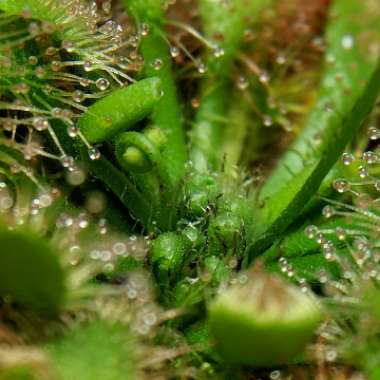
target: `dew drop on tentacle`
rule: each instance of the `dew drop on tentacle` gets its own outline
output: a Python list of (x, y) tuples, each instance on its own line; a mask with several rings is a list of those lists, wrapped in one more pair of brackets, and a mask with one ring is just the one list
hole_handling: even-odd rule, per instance
[(344, 179), (335, 179), (333, 183), (333, 188), (340, 193), (342, 193), (346, 192), (350, 190), (350, 185), (348, 181)]
[(67, 133), (69, 137), (74, 138), (78, 136), (79, 130), (76, 126), (72, 125), (67, 128)]
[(370, 140), (376, 140), (380, 138), (380, 130), (375, 126), (372, 126), (368, 127), (368, 136)]
[(326, 218), (330, 218), (334, 215), (335, 211), (333, 207), (328, 205), (329, 206), (325, 206), (322, 211), (322, 215)]
[(309, 239), (313, 239), (315, 238), (317, 233), (319, 232), (318, 228), (314, 225), (310, 225), (305, 228), (305, 234)]
[(213, 53), (216, 58), (222, 57), (224, 54), (224, 49), (219, 46), (215, 46), (214, 49)]
[(33, 120), (33, 124), (34, 128), (38, 131), (43, 131), (48, 129), (50, 125), (49, 124), (48, 120), (42, 117), (35, 117)]
[(110, 84), (110, 82), (105, 78), (100, 78), (96, 80), (96, 86), (99, 90), (104, 91), (109, 88)]
[(207, 66), (202, 62), (198, 62), (197, 67), (198, 72), (201, 74), (202, 74), (206, 73), (207, 69)]
[(359, 167), (358, 171), (359, 173), (359, 177), (362, 179), (366, 178), (369, 174), (368, 169), (366, 166), (362, 165), (360, 166)]
[(237, 79), (236, 84), (239, 89), (242, 90), (242, 91), (247, 89), (249, 85), (249, 83), (246, 77), (244, 76), (239, 76)]
[(36, 56), (32, 55), (28, 57), (28, 62), (30, 65), (34, 65), (38, 64), (38, 58)]
[(147, 36), (149, 34), (150, 28), (148, 24), (147, 23), (143, 23), (142, 25), (141, 23), (141, 35), (143, 36)]
[(355, 158), (354, 157), (351, 153), (343, 153), (342, 156), (342, 160), (343, 164), (347, 166), (354, 162)]
[(88, 153), (90, 160), (98, 160), (100, 158), (101, 154), (98, 148), (94, 147), (93, 147), (88, 150)]
[(85, 94), (81, 91), (79, 90), (75, 90), (72, 95), (73, 100), (78, 103), (79, 103), (83, 102), (85, 98)]
[(362, 158), (367, 164), (374, 164), (378, 162), (378, 157), (376, 153), (371, 151), (367, 151), (363, 153)]
[(263, 122), (264, 126), (269, 127), (273, 125), (273, 121), (272, 117), (268, 115), (264, 115), (263, 118)]
[(170, 49), (170, 54), (172, 58), (176, 58), (180, 55), (180, 51), (178, 47), (174, 46), (171, 46)]
[(159, 70), (162, 68), (163, 64), (163, 63), (162, 59), (158, 58), (157, 58), (153, 61), (152, 65), (154, 69), (158, 71)]
[(345, 239), (347, 235), (346, 230), (342, 227), (337, 226), (335, 231), (337, 236), (339, 240), (345, 240)]
[(83, 67), (86, 72), (88, 72), (92, 70), (93, 70), (93, 63), (89, 60), (85, 60), (83, 64)]
[(264, 84), (265, 84), (269, 82), (270, 78), (268, 73), (264, 71), (262, 71), (259, 75), (259, 81)]

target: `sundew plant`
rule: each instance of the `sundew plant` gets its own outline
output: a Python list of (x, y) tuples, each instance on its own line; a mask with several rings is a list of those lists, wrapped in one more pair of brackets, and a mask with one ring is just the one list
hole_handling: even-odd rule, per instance
[(380, 89), (380, 1), (371, 0), (0, 0), (0, 380), (189, 380), (308, 380), (380, 380)]

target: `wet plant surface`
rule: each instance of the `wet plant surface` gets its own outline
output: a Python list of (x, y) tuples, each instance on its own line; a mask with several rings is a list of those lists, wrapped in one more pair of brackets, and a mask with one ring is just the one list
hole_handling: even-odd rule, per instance
[(121, 0), (0, 0), (0, 380), (254, 379), (367, 379), (380, 380), (380, 157), (377, 145), (380, 138), (378, 94), (380, 90), (380, 2), (373, 0)]

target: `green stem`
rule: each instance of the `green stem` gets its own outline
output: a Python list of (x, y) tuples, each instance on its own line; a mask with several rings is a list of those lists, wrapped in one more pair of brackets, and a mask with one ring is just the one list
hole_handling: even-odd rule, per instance
[(169, 47), (163, 36), (162, 28), (163, 30), (164, 14), (163, 9), (159, 0), (124, 0), (124, 5), (134, 16), (137, 22), (146, 23), (149, 27), (149, 34), (141, 37), (140, 48), (145, 61), (144, 72), (146, 76), (156, 76), (161, 79), (163, 94), (162, 98), (155, 108), (152, 117), (154, 123), (165, 132), (167, 139), (167, 143), (165, 148), (162, 153), (162, 161), (160, 164), (162, 167), (163, 178), (165, 185), (171, 189), (175, 188), (183, 177), (184, 173), (185, 164), (187, 160), (185, 137), (182, 125), (180, 108), (174, 80), (171, 68), (171, 60), (169, 52)]
[(235, 0), (226, 5), (220, 2), (211, 0), (201, 0), (200, 5), (201, 15), (203, 19), (205, 37), (210, 40), (216, 34), (223, 35), (223, 41), (215, 48), (214, 53), (223, 51), (223, 55), (217, 58), (209, 59), (209, 75), (203, 84), (200, 105), (192, 132), (192, 143), (191, 160), (195, 169), (200, 172), (219, 169), (222, 160), (221, 147), (223, 130), (220, 118), (225, 115), (229, 105), (230, 89), (229, 77), (233, 61), (243, 41), (244, 31), (247, 26), (247, 15), (251, 15), (252, 20), (256, 18), (260, 10), (271, 2), (271, 0), (251, 1)]
[(152, 231), (152, 207), (145, 199), (142, 195), (128, 179), (126, 176), (110, 163), (107, 159), (102, 156), (98, 160), (94, 160), (89, 159), (87, 149), (83, 146), (80, 150), (82, 159), (87, 165), (92, 174), (106, 184), (109, 189), (116, 194), (122, 203), (130, 210), (134, 217), (140, 221), (148, 231)]

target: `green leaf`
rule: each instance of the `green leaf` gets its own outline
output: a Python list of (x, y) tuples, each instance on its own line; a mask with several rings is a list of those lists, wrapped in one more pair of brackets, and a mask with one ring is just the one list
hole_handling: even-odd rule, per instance
[(45, 312), (51, 314), (57, 313), (62, 305), (65, 296), (64, 273), (59, 261), (57, 254), (47, 242), (29, 231), (10, 231), (0, 230), (0, 294), (3, 296), (11, 296), (13, 300), (33, 309), (37, 311)]
[[(320, 144), (321, 138), (324, 142), (329, 131), (340, 127), (342, 115), (346, 115), (352, 108), (357, 100), (363, 92), (364, 84), (368, 81), (376, 63), (373, 54), (369, 54), (364, 47), (359, 45), (365, 34), (371, 33), (372, 40), (380, 42), (380, 29), (377, 18), (373, 19), (369, 17), (370, 8), (369, 1), (355, 0), (334, 0), (330, 13), (331, 21), (327, 27), (326, 34), (327, 49), (325, 55), (325, 63), (316, 103), (308, 118), (302, 131), (282, 158), (268, 180), (264, 185), (261, 194), (262, 200), (278, 193), (278, 189), (284, 189), (298, 174), (302, 172), (309, 161), (323, 152), (323, 148)], [(376, 5), (375, 9), (380, 12), (380, 5)], [(325, 109), (331, 107), (331, 112)], [(361, 22), (366, 18), (366, 23)]]
[[(375, 69), (363, 90), (358, 86), (361, 82), (358, 77), (359, 73), (368, 75), (374, 65), (369, 63), (360, 65), (361, 61), (354, 60), (349, 50), (346, 57), (342, 53), (336, 55), (336, 65), (343, 71), (344, 85), (331, 87), (332, 75), (336, 74), (335, 70), (327, 70), (321, 86), (321, 95), (319, 101), (311, 115), (305, 130), (295, 143), (297, 162), (288, 155), (280, 163), (278, 168), (263, 189), (261, 200), (265, 205), (260, 211), (260, 221), (254, 234), (253, 241), (248, 248), (247, 262), (252, 261), (254, 257), (270, 246), (273, 241), (292, 223), (312, 197), (317, 191), (322, 181), (359, 129), (363, 122), (374, 107), (380, 88), (380, 61), (375, 65)], [(345, 2), (337, 0), (335, 4), (335, 10), (343, 12), (334, 28), (330, 26), (329, 35), (334, 42), (336, 37), (342, 45), (342, 37), (349, 38), (343, 33), (350, 33), (358, 29), (358, 25), (351, 18), (361, 9), (357, 0), (352, 0)], [(316, 145), (316, 137), (310, 130), (316, 132), (315, 128), (308, 126), (317, 122), (324, 127), (322, 132), (320, 125), (318, 130), (321, 134), (322, 142)], [(333, 101), (335, 108), (327, 119), (323, 116), (326, 112), (325, 107), (327, 101)], [(286, 173), (288, 164), (294, 170), (293, 175), (289, 177), (280, 176), (275, 173)], [(350, 98), (349, 102), (334, 104), (339, 98)], [(352, 92), (350, 96), (346, 96), (347, 84)], [(351, 64), (345, 69), (344, 60), (350, 60)], [(300, 145), (306, 147), (298, 152)], [(338, 36), (332, 35), (334, 30)], [(355, 63), (357, 68), (351, 66)]]
[(161, 80), (153, 77), (142, 80), (125, 88), (119, 89), (92, 105), (85, 114), (81, 116), (78, 122), (78, 127), (90, 143), (101, 142), (127, 130), (131, 126), (151, 113), (154, 107), (161, 98)]

